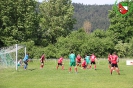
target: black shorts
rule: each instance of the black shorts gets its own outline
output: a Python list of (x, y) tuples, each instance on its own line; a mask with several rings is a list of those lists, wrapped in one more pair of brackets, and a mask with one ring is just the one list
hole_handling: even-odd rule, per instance
[(91, 61), (91, 64), (96, 64), (95, 61)]
[(111, 64), (111, 67), (118, 67), (118, 65), (116, 64)]
[(28, 65), (28, 61), (24, 61), (25, 64)]
[(62, 63), (58, 63), (58, 65), (62, 66)]
[(109, 62), (110, 65), (111, 63), (111, 61), (107, 61)]

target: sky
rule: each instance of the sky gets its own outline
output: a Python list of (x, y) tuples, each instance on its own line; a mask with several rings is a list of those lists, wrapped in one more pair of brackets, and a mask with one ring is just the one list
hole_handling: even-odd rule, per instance
[[(115, 2), (116, 0), (72, 0), (72, 2), (77, 3), (82, 3), (86, 5), (91, 4), (91, 5), (95, 4), (99, 5), (108, 4), (115, 4)], [(42, 2), (44, 0), (39, 0), (39, 2)], [(117, 0), (118, 2), (123, 1), (121, 0)]]

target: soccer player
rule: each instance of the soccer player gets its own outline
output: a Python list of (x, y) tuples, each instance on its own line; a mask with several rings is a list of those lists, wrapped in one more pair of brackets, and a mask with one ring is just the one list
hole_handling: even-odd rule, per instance
[(93, 53), (90, 57), (90, 59), (91, 63), (90, 68), (92, 68), (92, 63), (94, 66), (95, 71), (96, 69), (96, 61), (95, 63), (96, 59), (96, 57)]
[(41, 70), (44, 66), (45, 57), (44, 53), (43, 53), (40, 59), (41, 65), (40, 64), (40, 68)]
[(72, 50), (71, 53), (69, 55), (70, 62), (69, 73), (71, 72), (72, 66), (74, 66), (75, 70), (76, 74), (77, 72), (76, 59), (75, 61), (76, 57), (75, 55)]
[(81, 57), (79, 53), (76, 58), (76, 65), (80, 67), (81, 67)]
[(17, 66), (22, 66), (22, 60), (21, 58), (18, 62)]
[(108, 59), (109, 69), (111, 69), (111, 60), (112, 56), (109, 52), (108, 57)]
[(84, 62), (83, 60), (82, 65), (83, 69), (86, 69), (87, 65), (86, 59), (84, 59)]
[(118, 64), (119, 60), (117, 54), (116, 56), (116, 52), (114, 52), (111, 59), (111, 67), (110, 72), (112, 76), (112, 71), (115, 69), (118, 74), (119, 75), (120, 75), (119, 68), (118, 69)]
[(64, 70), (63, 59), (62, 55), (58, 60), (57, 70), (58, 70), (58, 67), (61, 66), (62, 66), (62, 70)]
[(87, 55), (85, 57), (88, 69), (90, 69), (90, 57), (91, 56)]
[(24, 58), (23, 61), (25, 65), (24, 66), (25, 71), (26, 70), (28, 65), (29, 53), (27, 53)]

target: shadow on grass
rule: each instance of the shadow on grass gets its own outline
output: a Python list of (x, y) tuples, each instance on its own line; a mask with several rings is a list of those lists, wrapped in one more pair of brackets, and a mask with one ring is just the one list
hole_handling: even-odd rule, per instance
[(32, 71), (37, 69), (33, 68), (31, 69), (26, 69)]

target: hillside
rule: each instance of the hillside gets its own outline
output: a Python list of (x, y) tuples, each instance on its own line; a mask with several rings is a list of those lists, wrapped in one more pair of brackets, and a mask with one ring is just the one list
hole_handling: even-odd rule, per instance
[(86, 5), (78, 3), (73, 3), (74, 9), (74, 18), (76, 18), (77, 22), (74, 26), (74, 29), (78, 29), (82, 27), (85, 20), (87, 20), (91, 23), (92, 27), (92, 29), (90, 30), (94, 31), (96, 29), (104, 29), (104, 30), (108, 29), (110, 22), (109, 24), (108, 14), (108, 10), (111, 10), (112, 9), (112, 5)]

